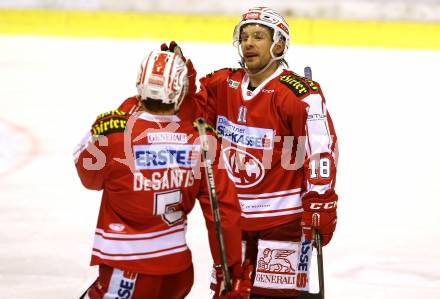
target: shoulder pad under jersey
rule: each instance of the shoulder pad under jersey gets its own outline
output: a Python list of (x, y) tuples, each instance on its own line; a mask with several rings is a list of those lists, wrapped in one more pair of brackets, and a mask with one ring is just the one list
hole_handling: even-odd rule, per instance
[(117, 110), (113, 110), (98, 115), (94, 124), (92, 125), (91, 132), (93, 136), (106, 135), (113, 133), (119, 132), (123, 132), (125, 129), (127, 121), (127, 114), (121, 110), (115, 109)]
[(234, 73), (240, 69), (238, 68), (223, 68), (218, 70), (217, 70), (210, 73), (206, 75), (207, 78), (211, 77), (217, 73), (223, 71), (228, 71), (230, 73)]
[(314, 81), (301, 76), (293, 72), (285, 73), (279, 76), (279, 81), (283, 84), (287, 86), (293, 93), (299, 97), (302, 97), (310, 93), (319, 92), (319, 84)]
[(129, 115), (139, 110), (140, 107), (138, 98), (135, 96), (131, 96), (133, 97), (128, 98), (122, 103), (120, 105), (117, 110), (121, 111), (122, 112), (127, 113), (127, 115)]
[(113, 110), (99, 114), (97, 115), (96, 120), (102, 119), (107, 117), (110, 116), (124, 116), (127, 114), (123, 111), (118, 109), (114, 109), (116, 110)]

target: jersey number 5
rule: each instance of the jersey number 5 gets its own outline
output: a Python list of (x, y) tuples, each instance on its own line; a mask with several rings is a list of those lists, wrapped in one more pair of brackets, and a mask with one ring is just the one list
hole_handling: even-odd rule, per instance
[(168, 225), (172, 225), (179, 221), (183, 218), (183, 211), (181, 210), (182, 206), (182, 195), (180, 189), (175, 191), (166, 192), (160, 193), (155, 193), (154, 204), (154, 215), (159, 215), (162, 217), (163, 221), (167, 223)]

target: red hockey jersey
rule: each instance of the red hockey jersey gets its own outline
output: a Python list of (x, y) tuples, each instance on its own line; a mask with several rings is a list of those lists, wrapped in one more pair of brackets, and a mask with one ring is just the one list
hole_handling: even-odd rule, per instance
[(253, 91), (248, 90), (249, 78), (243, 69), (222, 69), (200, 79), (201, 89), (197, 96), (198, 103), (205, 112), (204, 116), (214, 126), (223, 138), (221, 155), (225, 162), (223, 166), (227, 171), (229, 176), (235, 183), (242, 212), (242, 222), (245, 230), (259, 230), (290, 222), (301, 217), (302, 209), (301, 199), (305, 192), (316, 191), (321, 194), (335, 186), (335, 156), (336, 136), (330, 116), (327, 111), (323, 94), (318, 83), (304, 78), (292, 72), (279, 67), (276, 71)]
[[(187, 112), (176, 115), (159, 116), (140, 111), (137, 100), (134, 96), (126, 100), (118, 109), (98, 116), (90, 131), (75, 152), (76, 166), (80, 179), (86, 188), (103, 191), (93, 248), (91, 261), (91, 265), (104, 264), (133, 272), (158, 275), (176, 273), (187, 269), (191, 264), (191, 254), (185, 239), (187, 216), (195, 204), (195, 198), (199, 199), (206, 221), (212, 254), (216, 263), (220, 263), (216, 243), (208, 192), (203, 171), (198, 170), (199, 154), (198, 135), (192, 124), (196, 111), (186, 106), (192, 104), (186, 99), (182, 108)], [(223, 185), (217, 189), (229, 265), (235, 264), (241, 261), (240, 209), (236, 199), (234, 184), (228, 186), (229, 181), (225, 170), (215, 170), (216, 181)]]

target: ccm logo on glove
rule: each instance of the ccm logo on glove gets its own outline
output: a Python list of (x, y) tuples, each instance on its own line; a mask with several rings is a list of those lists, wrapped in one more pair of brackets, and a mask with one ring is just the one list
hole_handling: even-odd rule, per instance
[(336, 227), (337, 219), (337, 205), (338, 197), (334, 191), (335, 190), (327, 190), (323, 195), (313, 191), (305, 195), (302, 200), (303, 212), (301, 223), (303, 230), (304, 236), (306, 240), (312, 240), (313, 230), (317, 232), (321, 235), (321, 242), (323, 246), (329, 243)]
[(320, 203), (311, 203), (310, 208), (312, 210), (328, 209), (332, 209), (337, 207), (337, 201), (332, 201), (334, 202)]

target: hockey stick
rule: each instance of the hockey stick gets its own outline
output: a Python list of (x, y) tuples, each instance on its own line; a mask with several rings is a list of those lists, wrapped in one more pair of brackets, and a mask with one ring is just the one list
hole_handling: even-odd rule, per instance
[(314, 234), (314, 239), (317, 249), (317, 264), (318, 270), (319, 288), (319, 292), (317, 293), (302, 292), (299, 298), (297, 299), (323, 299), (325, 298), (324, 291), (324, 278), (323, 263), (322, 246), (320, 236), (320, 234), (313, 230)]
[[(85, 299), (88, 292), (91, 287), (97, 282), (99, 278), (97, 278), (84, 292), (79, 298), (80, 299)], [(88, 296), (87, 298), (89, 298)]]
[(321, 242), (320, 235), (319, 233), (315, 231), (315, 240), (317, 248), (317, 261), (318, 269), (319, 289), (319, 294), (321, 299), (325, 299), (324, 286), (324, 276), (323, 261), (322, 246)]
[(311, 67), (307, 66), (304, 69), (304, 75), (306, 79), (311, 80), (312, 80), (312, 72)]
[[(221, 262), (221, 266), (224, 279), (225, 287), (224, 287), (226, 291), (230, 291), (232, 289), (230, 273), (228, 267), (226, 255), (226, 251), (222, 232), (221, 223), (220, 211), (216, 194), (215, 185), (214, 175), (212, 167), (212, 162), (208, 154), (208, 141), (206, 133), (207, 125), (206, 121), (202, 118), (197, 118), (193, 124), (196, 128), (199, 133), (199, 135), (203, 158), (205, 163), (204, 167), (205, 171), (206, 179), (209, 191), (209, 196), (214, 223), (217, 242)], [(219, 290), (222, 290), (221, 285)]]
[[(319, 289), (319, 293), (304, 293), (303, 292), (299, 299), (323, 299), (325, 298), (324, 289), (324, 276), (322, 246), (319, 232), (313, 231), (314, 239), (317, 249), (317, 263), (318, 271)], [(311, 68), (308, 66), (304, 68), (304, 74), (306, 79), (312, 80), (312, 72)]]

